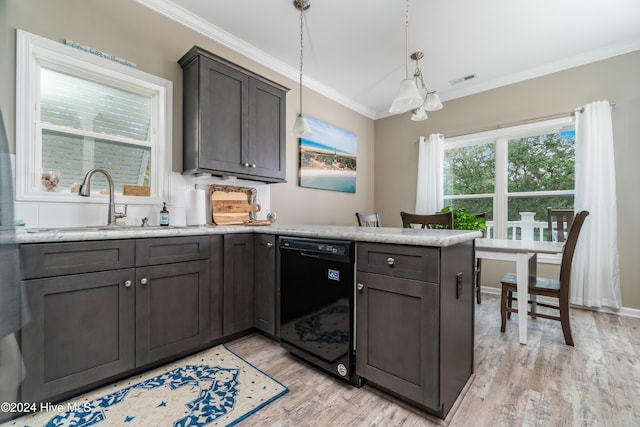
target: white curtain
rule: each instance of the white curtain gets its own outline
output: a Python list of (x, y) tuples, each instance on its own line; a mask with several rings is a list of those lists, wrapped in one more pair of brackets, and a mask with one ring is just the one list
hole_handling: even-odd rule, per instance
[(443, 165), (444, 159), (443, 141), (444, 137), (440, 134), (430, 134), (428, 140), (424, 137), (420, 137), (419, 144), (419, 152), (417, 181), (416, 204), (415, 213), (420, 214), (431, 214), (443, 209), (444, 199), (443, 195), (444, 179)]
[(619, 309), (621, 302), (617, 237), (617, 215), (615, 169), (611, 112), (611, 104), (607, 101), (599, 101), (584, 106), (576, 115), (576, 158), (575, 167), (576, 183), (574, 208), (577, 212), (581, 210), (588, 210), (590, 214), (587, 218), (581, 231), (573, 261), (570, 303), (593, 307), (606, 306)]

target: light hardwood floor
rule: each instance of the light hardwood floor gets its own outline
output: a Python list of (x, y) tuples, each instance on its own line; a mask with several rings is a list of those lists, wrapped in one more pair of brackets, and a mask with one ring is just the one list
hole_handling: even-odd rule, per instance
[(243, 421), (238, 426), (433, 426), (446, 424), (458, 426), (640, 426), (640, 319), (617, 316), (576, 309), (571, 310), (572, 329), (576, 348), (565, 346), (559, 322), (543, 319), (530, 319), (528, 333), (529, 344), (525, 346), (518, 344), (518, 315), (513, 315), (504, 334), (500, 332), (499, 296), (483, 294), (483, 303), (476, 306), (475, 335), (475, 376), (464, 394), (445, 421), (435, 419), (368, 386), (357, 389), (319, 372), (293, 358), (275, 342), (255, 334), (230, 342), (227, 347), (288, 387), (290, 392)]

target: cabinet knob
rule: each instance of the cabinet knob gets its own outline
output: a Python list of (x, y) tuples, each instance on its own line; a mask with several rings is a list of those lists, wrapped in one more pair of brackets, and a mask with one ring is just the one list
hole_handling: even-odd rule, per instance
[(364, 289), (364, 285), (361, 283), (357, 283), (356, 287), (358, 291), (362, 291)]
[(395, 260), (393, 259), (395, 258), (390, 257), (388, 259), (387, 257), (387, 262), (389, 266), (394, 265)]
[(248, 163), (243, 163), (244, 168), (245, 167), (249, 167), (251, 165)]
[(124, 286), (128, 288), (129, 287), (131, 287), (132, 283), (132, 281), (130, 280), (128, 280), (124, 282)]
[(270, 242), (267, 242), (266, 244), (267, 248), (270, 248), (274, 245)]
[(140, 284), (143, 285), (144, 285), (148, 284), (148, 280), (147, 278), (143, 278), (140, 280)]
[(251, 164), (252, 169), (253, 168), (256, 168), (256, 164), (254, 163), (255, 164)]

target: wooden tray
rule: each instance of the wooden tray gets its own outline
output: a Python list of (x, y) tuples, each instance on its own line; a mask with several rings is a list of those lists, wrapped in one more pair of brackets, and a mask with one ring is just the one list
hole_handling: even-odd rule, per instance
[(215, 225), (241, 225), (256, 220), (254, 212), (259, 211), (259, 205), (255, 204), (257, 192), (255, 188), (248, 187), (232, 186), (214, 184), (210, 186), (210, 197), (212, 221)]

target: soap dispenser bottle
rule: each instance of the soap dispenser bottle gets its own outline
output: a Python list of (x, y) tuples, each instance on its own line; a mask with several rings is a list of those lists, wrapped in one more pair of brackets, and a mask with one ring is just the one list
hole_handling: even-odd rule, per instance
[(170, 215), (169, 212), (166, 207), (166, 202), (163, 202), (163, 207), (161, 211), (160, 212), (160, 225), (163, 226), (169, 226), (170, 219)]

